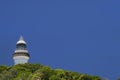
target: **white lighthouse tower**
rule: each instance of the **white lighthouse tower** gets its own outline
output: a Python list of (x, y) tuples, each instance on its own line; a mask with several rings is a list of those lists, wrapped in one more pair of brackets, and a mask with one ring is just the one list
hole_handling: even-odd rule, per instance
[(28, 63), (28, 61), (30, 57), (30, 56), (27, 49), (25, 48), (27, 48), (26, 43), (23, 38), (22, 35), (16, 45), (16, 49), (13, 55), (14, 64), (16, 65), (17, 64), (21, 64)]

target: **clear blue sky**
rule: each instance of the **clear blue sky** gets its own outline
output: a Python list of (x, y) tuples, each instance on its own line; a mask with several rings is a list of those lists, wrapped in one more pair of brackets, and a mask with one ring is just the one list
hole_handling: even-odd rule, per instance
[(119, 76), (120, 78), (120, 0), (0, 0), (0, 65), (13, 65), (12, 55), (15, 49), (15, 47), (16, 43), (19, 38), (20, 35), (24, 35), (23, 36), (26, 41), (28, 45), (28, 49), (30, 53), (31, 56), (30, 61), (32, 63), (40, 63), (42, 64), (51, 66), (53, 68), (63, 68), (61, 69), (76, 71), (82, 73), (86, 73), (92, 75), (98, 75), (104, 78), (108, 78), (111, 80), (116, 80)]

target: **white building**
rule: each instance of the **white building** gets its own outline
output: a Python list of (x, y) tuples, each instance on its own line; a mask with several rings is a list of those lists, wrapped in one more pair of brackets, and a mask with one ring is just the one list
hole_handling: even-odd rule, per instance
[(27, 48), (26, 43), (23, 38), (22, 35), (16, 45), (16, 49), (13, 55), (14, 64), (16, 65), (17, 64), (21, 64), (28, 63), (28, 61), (30, 57), (30, 56), (27, 49), (25, 48)]

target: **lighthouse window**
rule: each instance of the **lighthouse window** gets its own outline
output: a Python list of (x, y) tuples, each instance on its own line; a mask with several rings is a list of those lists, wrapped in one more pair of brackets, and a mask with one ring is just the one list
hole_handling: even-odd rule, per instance
[(22, 46), (17, 46), (17, 49), (20, 50), (25, 50), (25, 47), (21, 45)]

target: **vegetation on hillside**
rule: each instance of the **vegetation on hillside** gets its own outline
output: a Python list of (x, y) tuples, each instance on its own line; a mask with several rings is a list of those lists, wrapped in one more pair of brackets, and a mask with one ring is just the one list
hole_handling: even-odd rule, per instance
[(102, 80), (97, 76), (92, 76), (85, 74), (81, 74), (76, 72), (68, 71), (60, 69), (51, 69), (50, 67), (41, 65), (42, 64), (17, 64), (19, 65), (11, 66), (12, 67), (4, 66), (0, 66), (0, 80)]

